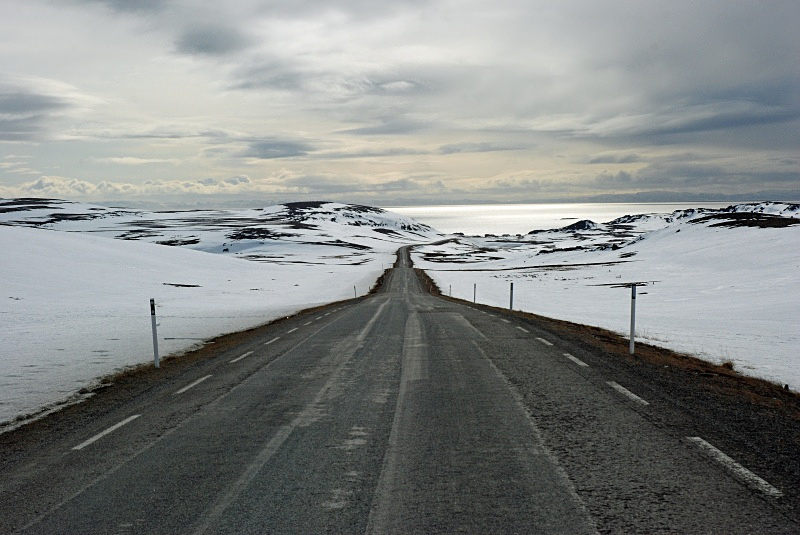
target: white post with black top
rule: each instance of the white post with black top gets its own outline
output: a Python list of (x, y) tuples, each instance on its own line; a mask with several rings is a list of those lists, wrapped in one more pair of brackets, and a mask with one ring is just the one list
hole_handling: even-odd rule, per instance
[(159, 368), (160, 364), (158, 346), (157, 334), (156, 313), (155, 300), (151, 298), (150, 301), (152, 331), (154, 354), (154, 364), (155, 368)]

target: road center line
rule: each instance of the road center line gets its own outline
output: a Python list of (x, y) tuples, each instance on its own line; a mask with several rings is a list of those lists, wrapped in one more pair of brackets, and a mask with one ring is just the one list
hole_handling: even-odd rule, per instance
[(542, 338), (537, 337), (536, 340), (543, 344), (547, 346), (553, 346), (553, 343), (549, 342), (549, 341)]
[(687, 440), (695, 443), (706, 451), (716, 460), (752, 487), (766, 495), (772, 497), (780, 497), (784, 494), (772, 485), (749, 470), (745, 468), (718, 449), (700, 437), (687, 437)]
[(245, 358), (253, 353), (253, 351), (249, 351), (238, 357), (230, 361), (230, 363), (235, 363)]
[(118, 429), (141, 416), (142, 415), (137, 414), (129, 417), (124, 420), (101, 432), (82, 443), (72, 448), (72, 450), (80, 450)]
[(304, 326), (307, 326), (311, 324), (313, 322), (311, 321), (304, 323)]
[(509, 324), (511, 323), (510, 320), (504, 319), (502, 319), (500, 320), (506, 323), (510, 323)]
[(581, 360), (568, 353), (564, 353), (563, 355), (576, 364), (583, 367), (589, 367), (589, 365)]
[(176, 392), (175, 391), (175, 395), (181, 394), (198, 385), (213, 376), (211, 375), (206, 375), (183, 388)]
[(606, 383), (620, 393), (624, 395), (633, 401), (643, 405), (649, 405), (649, 403), (645, 400), (613, 381), (610, 381)]
[(298, 330), (298, 328), (294, 328), (292, 329), (286, 332), (288, 333), (286, 334), (291, 333), (292, 333)]
[(517, 329), (525, 333), (529, 333), (530, 332), (526, 329), (520, 326), (517, 326)]
[(280, 337), (276, 337), (271, 340), (266, 342), (263, 344), (262, 345), (266, 346), (271, 344), (280, 339)]

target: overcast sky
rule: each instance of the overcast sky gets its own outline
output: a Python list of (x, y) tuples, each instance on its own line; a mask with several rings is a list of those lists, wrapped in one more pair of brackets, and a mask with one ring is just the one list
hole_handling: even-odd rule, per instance
[(0, 197), (43, 196), (82, 200), (150, 200), (191, 203), (255, 200), (325, 199), (384, 204), (499, 201), (532, 202), (660, 190), (726, 198), (763, 191), (800, 198), (800, 1), (669, 0), (239, 0), (228, 2), (189, 0), (0, 0)]

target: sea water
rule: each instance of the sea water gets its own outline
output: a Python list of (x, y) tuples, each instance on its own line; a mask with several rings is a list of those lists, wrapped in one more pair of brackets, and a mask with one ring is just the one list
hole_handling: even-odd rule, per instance
[(720, 209), (736, 203), (705, 202), (700, 201), (693, 203), (602, 203), (540, 204), (455, 205), (386, 207), (386, 209), (415, 219), (445, 233), (455, 233), (459, 232), (469, 235), (483, 235), (487, 234), (504, 235), (526, 234), (532, 230), (558, 229), (580, 220), (589, 220), (599, 223), (605, 223), (626, 215), (632, 215), (656, 213), (665, 214), (684, 209), (699, 208)]

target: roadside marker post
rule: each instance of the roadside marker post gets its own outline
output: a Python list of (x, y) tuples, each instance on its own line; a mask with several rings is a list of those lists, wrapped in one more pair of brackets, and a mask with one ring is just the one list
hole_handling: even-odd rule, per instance
[(154, 352), (154, 368), (160, 368), (160, 363), (158, 347), (157, 331), (156, 318), (156, 313), (155, 300), (151, 297), (150, 301), (152, 332)]
[(509, 310), (513, 311), (514, 293), (514, 284), (512, 281), (510, 284), (510, 293)]
[(634, 348), (635, 344), (635, 315), (636, 307), (637, 285), (632, 283), (631, 288), (631, 305), (630, 328), (629, 354), (633, 355), (635, 350)]
[(636, 282), (613, 284), (600, 284), (596, 286), (608, 286), (614, 288), (631, 288), (631, 304), (630, 325), (629, 348), (629, 354), (634, 356), (635, 350), (636, 303), (637, 297), (637, 288), (640, 286), (647, 286), (660, 281), (640, 281)]
[(473, 288), (473, 304), (476, 304), (477, 284), (475, 283), (474, 283)]

